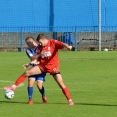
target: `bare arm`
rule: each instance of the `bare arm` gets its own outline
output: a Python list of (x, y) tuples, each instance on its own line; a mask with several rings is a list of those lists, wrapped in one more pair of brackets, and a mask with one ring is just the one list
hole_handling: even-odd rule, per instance
[(67, 45), (69, 44), (63, 43), (63, 47), (68, 49), (71, 50), (72, 50), (72, 46)]
[(30, 56), (31, 61), (37, 60), (41, 55), (42, 54), (38, 54), (34, 56)]
[(27, 63), (23, 65), (24, 69), (28, 68), (30, 65), (38, 65), (39, 63), (39, 61), (35, 60), (34, 60), (29, 63)]
[(39, 64), (38, 58), (42, 55), (40, 54), (38, 54), (34, 56), (30, 56), (31, 62), (29, 63), (27, 63), (23, 65), (24, 69), (28, 68), (30, 65), (35, 65)]
[(34, 56), (30, 56), (31, 62), (29, 63), (27, 63), (23, 65), (24, 69), (28, 68), (30, 65), (36, 65), (40, 63), (38, 60), (39, 57), (43, 55), (43, 52), (41, 52), (41, 53)]

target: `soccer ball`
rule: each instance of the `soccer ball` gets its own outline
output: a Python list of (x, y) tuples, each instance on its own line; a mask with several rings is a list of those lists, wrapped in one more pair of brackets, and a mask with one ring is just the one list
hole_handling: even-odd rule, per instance
[(8, 99), (12, 99), (14, 96), (14, 92), (11, 90), (6, 90), (4, 93), (5, 98)]

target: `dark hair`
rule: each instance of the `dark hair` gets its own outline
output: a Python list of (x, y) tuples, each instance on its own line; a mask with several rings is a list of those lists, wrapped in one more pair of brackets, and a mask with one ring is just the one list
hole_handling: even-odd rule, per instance
[(36, 39), (38, 43), (39, 40), (44, 38), (44, 34), (39, 34)]
[(31, 39), (35, 40), (34, 39), (33, 37), (28, 37), (24, 40), (26, 41), (31, 38)]

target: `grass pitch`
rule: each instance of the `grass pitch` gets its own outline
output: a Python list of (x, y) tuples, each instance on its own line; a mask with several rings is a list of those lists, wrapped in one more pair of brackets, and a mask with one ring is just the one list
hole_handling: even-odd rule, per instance
[(1, 89), (5, 86), (9, 85), (15, 81), (18, 77), (20, 75), (25, 71), (22, 66), (25, 63), (29, 62), (29, 60), (24, 52), (1, 52), (0, 55), (0, 111), (0, 117), (117, 117), (117, 51), (110, 51), (106, 52), (104, 51), (100, 52), (96, 51), (80, 52), (81, 51), (76, 52), (70, 51), (60, 51), (59, 54), (60, 64), (60, 68), (63, 79), (65, 83), (69, 89), (73, 100), (75, 104), (74, 106), (69, 106), (66, 99), (57, 84), (51, 76), (48, 73), (46, 77), (46, 81), (44, 84), (48, 101), (47, 105), (42, 104), (41, 96), (35, 85), (34, 90), (33, 99), (34, 105), (27, 105), (28, 98), (27, 91), (27, 79), (24, 83), (24, 86), (21, 86), (16, 89), (14, 98), (10, 100), (4, 98), (4, 91)]

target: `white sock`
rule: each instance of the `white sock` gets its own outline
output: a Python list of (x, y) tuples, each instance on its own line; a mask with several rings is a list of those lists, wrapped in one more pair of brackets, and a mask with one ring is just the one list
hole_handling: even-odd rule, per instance
[(11, 86), (14, 88), (18, 87), (14, 84), (14, 85)]
[(71, 99), (67, 101), (73, 101)]

